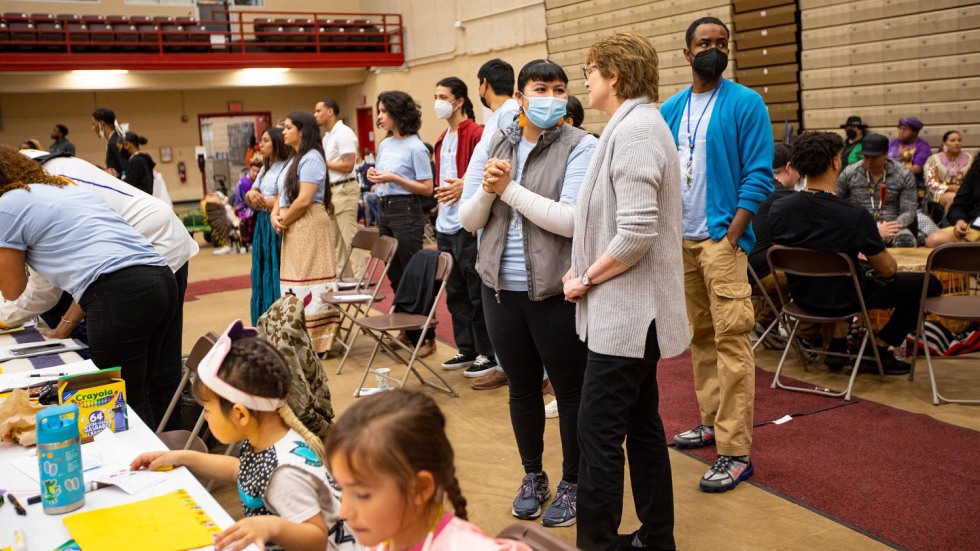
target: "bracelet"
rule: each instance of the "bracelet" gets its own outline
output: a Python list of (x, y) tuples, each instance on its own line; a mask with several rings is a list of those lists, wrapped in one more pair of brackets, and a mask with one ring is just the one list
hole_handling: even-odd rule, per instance
[(61, 318), (62, 322), (66, 322), (72, 324), (78, 324), (82, 321), (80, 320), (72, 320), (65, 317), (63, 317)]

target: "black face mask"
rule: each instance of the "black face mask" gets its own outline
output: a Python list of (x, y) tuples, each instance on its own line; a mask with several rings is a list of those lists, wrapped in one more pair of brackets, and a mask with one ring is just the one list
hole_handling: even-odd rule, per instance
[[(480, 101), (483, 106), (488, 109), (490, 109), (489, 105), (483, 94), (480, 94)], [(489, 83), (488, 85), (488, 91), (489, 89)], [(479, 87), (478, 89), (478, 94), (479, 92)]]
[(857, 136), (857, 130), (856, 130), (852, 128), (848, 128), (845, 132), (848, 139), (853, 141)]
[(693, 69), (698, 75), (707, 80), (712, 80), (721, 75), (727, 67), (728, 61), (727, 55), (716, 48), (712, 48), (701, 52), (696, 55), (693, 62)]

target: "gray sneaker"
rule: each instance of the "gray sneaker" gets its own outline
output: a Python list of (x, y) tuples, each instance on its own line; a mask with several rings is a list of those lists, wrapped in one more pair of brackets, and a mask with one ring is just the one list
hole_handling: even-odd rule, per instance
[(712, 426), (700, 425), (692, 429), (675, 435), (674, 440), (675, 446), (680, 449), (697, 448), (704, 447), (715, 443), (714, 431)]
[(554, 500), (547, 510), (542, 518), (542, 525), (546, 527), (563, 527), (575, 525), (577, 514), (577, 485), (570, 484), (563, 480), (559, 484)]
[(541, 504), (547, 500), (551, 495), (548, 478), (546, 473), (542, 473), (539, 479), (534, 473), (527, 473), (524, 478), (518, 495), (514, 500), (513, 504), (512, 515), (519, 519), (526, 520), (534, 519), (541, 515)]
[(703, 476), (700, 481), (700, 490), (707, 492), (723, 492), (735, 488), (740, 482), (749, 479), (754, 473), (754, 468), (747, 456), (738, 457), (734, 456), (719, 455), (715, 463)]

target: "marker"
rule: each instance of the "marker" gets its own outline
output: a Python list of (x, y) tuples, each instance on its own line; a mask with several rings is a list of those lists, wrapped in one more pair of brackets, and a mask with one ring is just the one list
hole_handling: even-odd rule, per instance
[(34, 373), (36, 374), (29, 374), (28, 377), (40, 378), (41, 377), (59, 377), (69, 375), (66, 373), (56, 373), (42, 374), (38, 374)]
[(14, 507), (18, 515), (22, 516), (26, 516), (27, 512), (14, 495), (10, 494), (8, 498), (10, 502)]

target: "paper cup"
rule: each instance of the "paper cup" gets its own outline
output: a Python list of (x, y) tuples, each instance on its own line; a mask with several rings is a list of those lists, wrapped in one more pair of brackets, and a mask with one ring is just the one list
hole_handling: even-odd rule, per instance
[(378, 368), (373, 370), (375, 374), (376, 380), (376, 385), (377, 389), (382, 390), (387, 390), (389, 386), (390, 368)]

